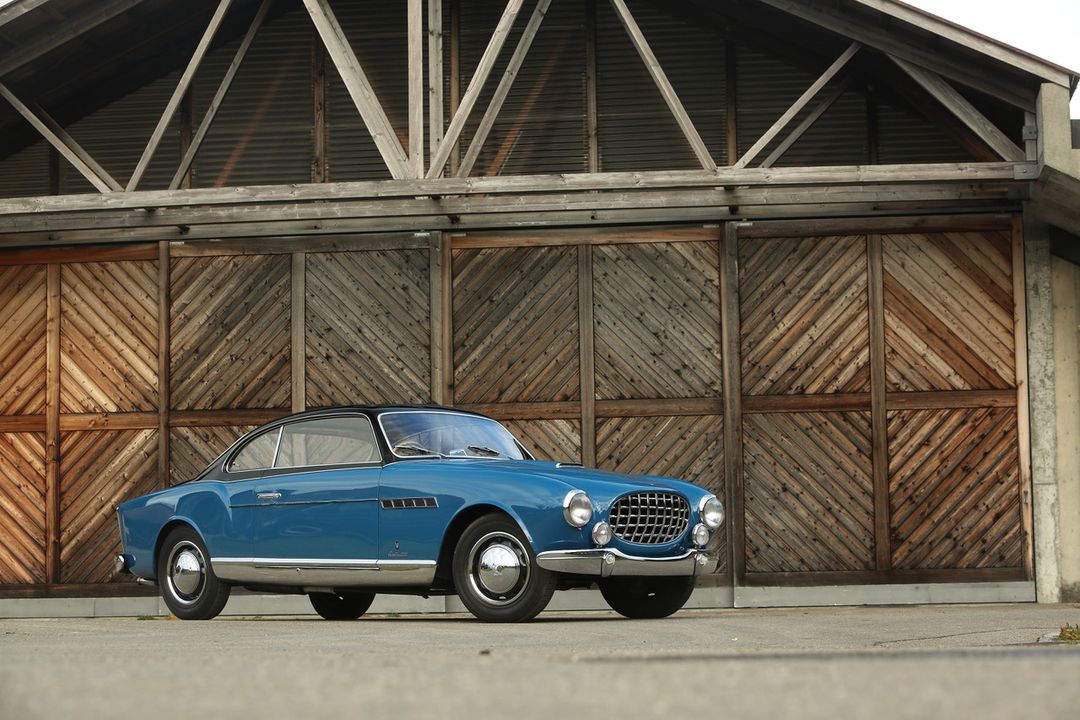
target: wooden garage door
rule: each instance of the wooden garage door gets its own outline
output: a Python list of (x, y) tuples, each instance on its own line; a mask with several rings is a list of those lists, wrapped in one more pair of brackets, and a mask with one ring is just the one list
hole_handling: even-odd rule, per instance
[(738, 239), (742, 432), (740, 535), (745, 583), (874, 582), (884, 579), (1030, 579), (1031, 561), (1028, 478), (1023, 459), (1017, 359), (1023, 352), (1023, 325), (1014, 298), (1022, 296), (1022, 240), (1008, 224), (971, 231), (954, 222), (948, 229), (908, 232), (900, 230), (785, 236), (762, 227)]

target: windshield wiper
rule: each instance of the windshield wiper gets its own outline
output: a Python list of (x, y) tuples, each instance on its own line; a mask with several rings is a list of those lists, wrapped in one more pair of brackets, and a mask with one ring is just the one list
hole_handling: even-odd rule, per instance
[(501, 457), (502, 453), (488, 447), (474, 445), (470, 445), (465, 448), (475, 454), (487, 457)]
[(423, 447), (413, 443), (405, 443), (394, 446), (393, 450), (395, 454), (411, 456), (436, 456), (444, 459), (446, 456), (432, 450)]

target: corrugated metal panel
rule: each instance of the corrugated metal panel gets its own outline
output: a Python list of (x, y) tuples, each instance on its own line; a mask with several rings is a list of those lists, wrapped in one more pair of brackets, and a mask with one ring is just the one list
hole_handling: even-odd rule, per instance
[[(208, 187), (309, 182), (311, 177), (313, 117), (310, 60), (313, 31), (310, 19), (302, 8), (283, 14), (262, 28), (246, 57), (198, 155), (193, 186)], [(199, 123), (239, 45), (239, 39), (209, 53), (196, 78), (194, 125)]]
[[(866, 101), (865, 94), (849, 88), (775, 164), (779, 166), (852, 165), (867, 163), (869, 158)], [(834, 90), (831, 83), (808, 108), (793, 120), (786, 130), (788, 133), (812, 112), (818, 101)], [(777, 142), (781, 142), (786, 133), (782, 133)]]
[[(602, 171), (652, 170), (700, 167), (680, 130), (609, 3), (598, 3), (598, 121)], [(639, 1), (627, 4), (716, 162), (723, 165), (726, 159), (726, 122), (725, 41), (721, 32), (703, 25), (693, 25), (659, 11), (652, 5)]]
[[(741, 42), (736, 47), (737, 138), (740, 157), (766, 132), (817, 78), (817, 73), (784, 61), (760, 48)], [(782, 139), (778, 139), (758, 157), (763, 160)], [(790, 127), (797, 123), (797, 118)]]
[(942, 129), (924, 119), (912, 108), (902, 101), (883, 97), (878, 104), (879, 162), (883, 164), (904, 163), (961, 162), (973, 159), (970, 154)]
[(49, 194), (49, 147), (43, 140), (16, 153), (0, 162), (0, 198), (43, 196)]
[[(121, 185), (126, 185), (178, 81), (178, 75), (172, 72), (70, 125), (67, 129), (74, 139)], [(178, 119), (174, 117), (140, 186), (142, 190), (166, 189), (179, 161)], [(60, 167), (60, 194), (91, 193), (96, 192), (92, 185), (70, 164), (62, 160)]]
[[(582, 172), (587, 169), (583, 70), (585, 65), (584, 3), (552, 2), (518, 75), (472, 171), (472, 175), (485, 175)], [(505, 2), (466, 2), (461, 9), (461, 48), (462, 92), (466, 88), (496, 26)], [(467, 125), (462, 144), (463, 155), (476, 130), (536, 3), (528, 2), (523, 8), (493, 70)]]
[[(368, 0), (364, 2), (339, 2), (334, 4), (334, 11), (404, 149), (408, 150), (408, 85), (407, 4), (398, 0)], [(330, 58), (326, 67), (327, 89), (326, 111), (329, 130), (328, 159), (329, 176), (332, 181), (344, 181), (391, 178), (390, 174)]]

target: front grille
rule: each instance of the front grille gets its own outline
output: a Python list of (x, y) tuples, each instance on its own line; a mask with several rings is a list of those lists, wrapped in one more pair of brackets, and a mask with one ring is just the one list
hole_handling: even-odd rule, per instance
[(627, 542), (642, 544), (657, 544), (669, 542), (675, 539), (685, 531), (689, 523), (690, 509), (686, 500), (677, 494), (666, 492), (642, 492), (624, 496), (616, 501), (611, 507), (608, 520), (614, 535)]

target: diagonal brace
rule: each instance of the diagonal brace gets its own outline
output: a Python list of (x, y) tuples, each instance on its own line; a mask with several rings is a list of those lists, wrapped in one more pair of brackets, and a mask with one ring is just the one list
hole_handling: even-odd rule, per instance
[(322, 41), (393, 178), (402, 179), (411, 177), (409, 159), (342, 29), (327, 0), (302, 0)]
[(744, 168), (765, 149), (786, 126), (815, 98), (822, 88), (840, 72), (856, 54), (862, 46), (859, 42), (853, 42), (824, 72), (741, 158), (734, 164), (734, 168)]
[(17, 112), (21, 115), (77, 170), (100, 192), (119, 191), (123, 189), (116, 180), (84, 150), (60, 125), (43, 110), (35, 105), (31, 106), (22, 102), (4, 85), (0, 82), (0, 96), (7, 100)]

